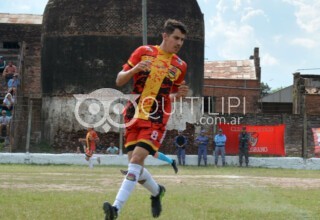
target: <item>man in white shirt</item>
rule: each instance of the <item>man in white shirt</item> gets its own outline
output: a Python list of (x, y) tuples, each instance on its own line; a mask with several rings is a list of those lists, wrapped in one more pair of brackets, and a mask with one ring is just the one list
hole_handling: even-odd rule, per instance
[(11, 111), (13, 108), (13, 106), (15, 102), (15, 100), (11, 93), (8, 92), (5, 97), (3, 101), (2, 109)]
[(111, 146), (107, 148), (106, 153), (109, 154), (118, 154), (119, 152), (119, 148), (115, 146), (113, 142), (111, 142), (110, 145)]

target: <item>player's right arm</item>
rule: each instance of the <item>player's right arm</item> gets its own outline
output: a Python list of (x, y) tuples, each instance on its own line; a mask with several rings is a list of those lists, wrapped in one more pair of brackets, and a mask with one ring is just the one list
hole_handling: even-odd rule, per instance
[(142, 61), (141, 58), (142, 55), (146, 49), (147, 48), (143, 46), (138, 48), (131, 54), (131, 55), (127, 63), (123, 65), (123, 69), (118, 73), (116, 80), (116, 85), (120, 87), (121, 86), (125, 85), (136, 73), (141, 72), (149, 71), (151, 67), (151, 62), (147, 60)]
[(123, 70), (118, 73), (116, 80), (116, 85), (120, 87), (126, 84), (136, 73), (135, 69), (134, 68), (127, 71), (125, 71)]

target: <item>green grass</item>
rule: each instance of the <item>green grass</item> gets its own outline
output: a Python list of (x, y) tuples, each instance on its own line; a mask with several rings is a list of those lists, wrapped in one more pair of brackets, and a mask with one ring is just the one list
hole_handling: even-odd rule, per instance
[[(228, 167), (224, 168), (204, 167), (180, 167), (178, 175), (174, 174), (172, 168), (168, 166), (147, 167), (157, 181), (166, 186), (167, 192), (163, 200), (163, 212), (159, 219), (176, 220), (253, 219), (318, 219), (320, 215), (320, 175), (319, 171)], [(104, 219), (102, 208), (102, 203), (106, 200), (113, 202), (123, 178), (118, 170), (126, 167), (104, 166), (97, 166), (91, 170), (85, 166), (73, 166), (7, 165), (1, 164), (0, 169), (0, 219), (5, 220), (85, 220)], [(138, 220), (151, 219), (149, 194), (143, 187), (138, 186), (125, 205), (119, 217), (120, 220)]]

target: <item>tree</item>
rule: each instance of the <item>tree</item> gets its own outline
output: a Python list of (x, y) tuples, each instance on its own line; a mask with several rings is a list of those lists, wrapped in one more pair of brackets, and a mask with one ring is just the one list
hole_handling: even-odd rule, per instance
[(281, 87), (276, 88), (271, 90), (271, 93), (274, 93), (278, 91), (283, 89), (282, 85)]
[(267, 83), (265, 83), (261, 82), (260, 84), (261, 94), (260, 92), (261, 97), (263, 97), (269, 94), (270, 94), (271, 89)]

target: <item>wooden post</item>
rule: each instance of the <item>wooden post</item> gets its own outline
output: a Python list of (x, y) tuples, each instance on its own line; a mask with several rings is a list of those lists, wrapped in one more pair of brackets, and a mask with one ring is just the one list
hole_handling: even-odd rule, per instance
[(308, 145), (307, 140), (307, 114), (305, 109), (304, 108), (303, 123), (303, 158), (306, 159), (307, 159), (307, 143)]
[(29, 153), (30, 142), (31, 130), (32, 114), (33, 101), (29, 98), (28, 103), (28, 120), (27, 131), (26, 146), (26, 153)]
[[(123, 155), (123, 149), (124, 145), (123, 140), (124, 133), (124, 129), (120, 127), (119, 130), (119, 155)], [(123, 115), (121, 112), (120, 117), (120, 124), (121, 126), (124, 122)]]

